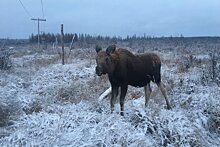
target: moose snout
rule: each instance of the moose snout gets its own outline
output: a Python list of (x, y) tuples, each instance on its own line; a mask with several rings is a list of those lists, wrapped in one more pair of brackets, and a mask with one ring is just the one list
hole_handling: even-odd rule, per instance
[(98, 66), (96, 66), (96, 73), (99, 77), (100, 76), (102, 75), (101, 68)]

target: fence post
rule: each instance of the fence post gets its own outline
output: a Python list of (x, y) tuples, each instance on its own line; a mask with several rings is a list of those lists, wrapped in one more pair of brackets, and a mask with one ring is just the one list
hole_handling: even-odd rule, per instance
[(62, 63), (64, 66), (64, 37), (63, 28), (63, 24), (61, 24), (61, 37), (62, 51)]

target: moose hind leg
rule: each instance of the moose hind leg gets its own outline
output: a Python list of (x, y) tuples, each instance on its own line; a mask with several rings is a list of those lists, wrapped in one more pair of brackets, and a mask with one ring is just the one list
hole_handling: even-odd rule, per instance
[(150, 83), (148, 83), (145, 87), (144, 85), (145, 97), (145, 107), (146, 107), (148, 102), (150, 98), (151, 93), (152, 91), (150, 87)]
[(157, 83), (157, 85), (162, 93), (165, 99), (167, 105), (167, 109), (171, 109), (171, 106), (169, 100), (168, 100), (166, 91), (163, 83), (162, 82), (158, 82), (160, 83)]

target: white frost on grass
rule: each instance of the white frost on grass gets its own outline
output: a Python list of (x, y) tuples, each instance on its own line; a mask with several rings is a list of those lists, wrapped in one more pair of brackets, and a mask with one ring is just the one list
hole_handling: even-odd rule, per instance
[(46, 68), (43, 68), (38, 71), (31, 77), (30, 81), (30, 85), (27, 90), (27, 95), (28, 93), (29, 97), (22, 97), (24, 96), (19, 97), (22, 102), (24, 102), (28, 103), (36, 99), (36, 97), (43, 101), (47, 100), (52, 99), (56, 96), (56, 94), (61, 88), (70, 87), (75, 81), (83, 83), (88, 79), (85, 79), (93, 75), (94, 75), (94, 67), (85, 67), (90, 63), (87, 61), (83, 61), (79, 60), (81, 61), (76, 61), (76, 63), (74, 64), (68, 64), (64, 65), (58, 64), (52, 65)]
[[(40, 113), (34, 113), (30, 115), (23, 116), (14, 126), (15, 132), (7, 137), (2, 138), (0, 141), (0, 146), (5, 146), (9, 145), (14, 146), (71, 146), (159, 146), (166, 145), (191, 146), (196, 145), (200, 146), (201, 142), (206, 145), (217, 145), (217, 141), (212, 144), (203, 140), (206, 133), (204, 126), (190, 119), (187, 114), (188, 113), (194, 117), (196, 117), (198, 113), (195, 114), (178, 109), (170, 110), (161, 109), (160, 111), (148, 108), (144, 108), (142, 99), (137, 99), (135, 103), (136, 105), (131, 106), (132, 100), (128, 101), (125, 106), (126, 110), (125, 117), (121, 117), (118, 113), (114, 112), (112, 115), (109, 111), (109, 106), (105, 100), (103, 104), (96, 105), (83, 101), (77, 104), (72, 104), (60, 105), (56, 104), (52, 105)], [(204, 117), (201, 113), (199, 117)], [(207, 135), (206, 137), (210, 139)]]
[[(165, 99), (158, 94), (155, 97), (161, 101), (154, 100), (154, 97), (151, 98), (147, 107), (144, 107), (144, 95), (134, 100), (127, 100), (125, 104), (125, 117), (119, 116), (119, 104), (116, 104), (115, 111), (110, 114), (109, 100), (104, 99), (98, 103), (98, 96), (94, 98), (93, 93), (89, 93), (90, 87), (101, 89), (103, 85), (94, 85), (93, 80), (95, 67), (87, 60), (74, 60), (74, 63), (65, 65), (56, 64), (41, 68), (28, 77), (29, 81), (25, 80), (18, 76), (12, 75), (1, 75), (7, 79), (1, 78), (1, 83), (0, 91), (4, 94), (0, 97), (4, 100), (1, 105), (7, 106), (9, 103), (5, 100), (9, 97), (13, 98), (15, 102), (20, 101), (22, 106), (38, 100), (45, 105), (40, 111), (22, 115), (9, 127), (1, 130), (8, 130), (10, 133), (0, 136), (0, 146), (135, 146), (220, 146), (220, 138), (218, 132), (213, 132), (216, 128), (210, 128), (210, 124), (215, 123), (214, 117), (218, 118), (218, 114), (213, 113), (219, 111), (219, 107), (220, 103), (218, 95), (220, 94), (219, 87), (203, 86), (199, 84), (200, 72), (197, 68), (190, 69), (188, 73), (178, 73), (174, 67), (163, 66), (163, 72), (167, 81), (172, 80), (174, 85), (173, 92), (169, 96), (173, 103), (173, 110), (168, 110), (164, 109), (165, 103)], [(83, 94), (87, 99), (77, 103), (58, 103), (49, 100), (55, 98), (58, 93), (62, 88), (70, 90), (72, 86), (86, 88), (74, 93), (79, 100)], [(183, 82), (181, 86), (178, 85), (181, 77)]]
[(115, 114), (110, 114), (103, 109), (102, 113), (98, 112), (96, 108), (87, 103), (82, 102), (76, 105), (69, 105), (61, 106), (57, 105), (51, 106), (50, 111), (57, 111), (54, 113), (50, 113), (46, 112), (36, 113), (32, 115), (23, 117), (22, 120), (18, 121), (15, 126), (17, 128), (15, 132), (11, 135), (9, 137), (5, 137), (0, 144), (4, 146), (8, 144), (14, 145), (25, 146), (49, 146), (53, 145), (60, 146), (101, 146), (120, 146), (133, 145), (150, 146), (154, 144), (150, 136), (145, 139), (145, 134), (144, 130), (134, 128), (131, 123), (127, 122), (127, 120), (119, 115)]

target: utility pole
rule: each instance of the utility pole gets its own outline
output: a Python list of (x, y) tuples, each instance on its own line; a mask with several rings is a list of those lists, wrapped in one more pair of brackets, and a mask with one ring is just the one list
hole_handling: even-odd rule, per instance
[(39, 25), (40, 21), (46, 21), (46, 19), (36, 18), (31, 18), (31, 20), (39, 22), (38, 23), (38, 50), (40, 47), (40, 29)]

